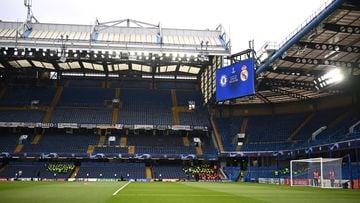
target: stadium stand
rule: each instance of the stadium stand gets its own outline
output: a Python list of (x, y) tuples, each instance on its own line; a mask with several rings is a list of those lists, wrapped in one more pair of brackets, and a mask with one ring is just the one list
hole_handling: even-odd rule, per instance
[(279, 168), (275, 166), (271, 166), (267, 167), (248, 167), (247, 172), (246, 170), (244, 179), (248, 182), (252, 181), (259, 178), (289, 178), (290, 174), (289, 169), (290, 168), (284, 167)]
[(154, 166), (152, 167), (153, 177), (155, 179), (187, 179), (190, 177), (184, 173), (183, 168), (181, 165), (166, 165), (164, 164), (159, 166)]
[(90, 87), (83, 88), (75, 87), (65, 87), (64, 89), (58, 105), (59, 106), (78, 107), (76, 106), (83, 107), (98, 107), (105, 106), (105, 101), (111, 101), (114, 97), (114, 91), (113, 89), (109, 89)]
[(39, 156), (45, 154), (55, 153), (59, 156), (72, 157), (73, 155), (82, 156), (86, 156), (86, 152), (89, 145), (93, 145), (97, 144), (98, 140), (98, 135), (90, 133), (83, 133), (67, 134), (59, 132), (46, 132), (42, 137), (38, 144), (34, 144), (28, 143), (24, 145), (22, 152), (27, 154), (27, 156), (32, 155)]
[[(251, 116), (248, 117), (248, 125), (246, 133), (246, 143), (242, 146), (241, 151), (275, 151), (293, 148), (303, 146), (314, 145), (347, 139), (344, 135), (349, 134), (349, 127), (358, 121), (358, 113), (357, 111), (347, 114), (350, 110), (350, 108), (335, 108), (335, 109), (312, 112), (285, 114), (273, 115)], [(236, 146), (236, 134), (240, 132), (242, 117), (230, 117), (226, 118), (216, 118), (217, 126), (226, 150), (230, 151), (234, 151)], [(342, 114), (346, 115), (340, 121), (318, 135), (315, 140), (311, 140), (312, 135), (315, 131), (324, 126), (328, 126)], [(288, 138), (297, 128), (310, 114), (315, 114), (295, 135), (290, 143)]]
[(112, 110), (107, 108), (89, 108), (91, 107), (86, 108), (82, 107), (76, 108), (59, 107), (54, 110), (50, 122), (53, 123), (69, 123), (90, 124), (106, 124), (111, 125), (112, 123)]
[(234, 139), (237, 133), (240, 133), (241, 121), (242, 118), (240, 117), (232, 117), (228, 118), (216, 118), (215, 120), (224, 148), (225, 151), (233, 151), (235, 150), (235, 146)]
[(6, 91), (4, 95), (0, 98), (0, 106), (26, 106), (24, 105), (31, 106), (32, 104), (36, 104), (38, 106), (45, 106), (49, 105), (52, 99), (55, 94), (55, 89), (52, 87), (40, 86), (42, 87), (32, 86), (9, 86)]
[(196, 90), (197, 86), (197, 84), (190, 82), (186, 83), (182, 83), (170, 81), (157, 81), (155, 84), (156, 89), (168, 89), (185, 90)]
[[(358, 38), (358, 8), (349, 0), (341, 7), (326, 6), (326, 15), (318, 13), (311, 17), (323, 19), (308, 22), (284, 43), (279, 47), (266, 45), (261, 52), (255, 52), (254, 47), (231, 56), (230, 41), (221, 25), (215, 30), (203, 30), (171, 29), (127, 19), (123, 21), (111, 21), (115, 24), (76, 25), (32, 23), (32, 28), (21, 34), (16, 28), (25, 27), (21, 22), (0, 21), (0, 154), (1, 159), (0, 178), (70, 178), (153, 179), (168, 179), (219, 180), (221, 173), (220, 166), (231, 181), (239, 180), (240, 171), (245, 172), (245, 180), (252, 181), (261, 178), (288, 178), (289, 174), (287, 163), (292, 159), (315, 156), (319, 157), (348, 156), (352, 164), (342, 166), (345, 178), (359, 177), (359, 148), (360, 128), (358, 67), (359, 47), (354, 43)], [(247, 59), (251, 55), (256, 56), (256, 94), (223, 101), (216, 101), (216, 71), (224, 65)], [(328, 86), (329, 81), (323, 81), (325, 74), (333, 65), (345, 70), (348, 84)], [(237, 133), (244, 133), (246, 137), (242, 146), (238, 145)], [(65, 34), (71, 43), (59, 45)], [(60, 163), (50, 162), (60, 158), (66, 160)], [(21, 135), (28, 135), (27, 139), (19, 142)], [(123, 22), (127, 22), (127, 26), (117, 26)], [(116, 139), (110, 142), (110, 136)]]
[(0, 172), (0, 178), (29, 178), (52, 179), (65, 179), (69, 177), (75, 165), (71, 163), (61, 163), (39, 162), (10, 162), (6, 167), (4, 171)]
[(120, 100), (122, 102), (122, 106), (120, 112), (119, 123), (125, 124), (129, 124), (156, 125), (172, 125), (171, 108), (171, 102), (170, 91), (164, 90), (157, 90), (135, 89), (121, 89)]
[(19, 140), (20, 136), (16, 134), (4, 133), (0, 133), (0, 152), (14, 153), (12, 152), (14, 151), (16, 146), (19, 142)]
[(181, 154), (195, 154), (195, 148), (192, 146), (187, 147), (183, 146), (182, 137), (179, 135), (155, 135), (143, 134), (135, 135), (136, 134), (127, 136), (127, 141), (129, 146), (135, 146), (136, 153), (141, 154), (145, 154), (160, 155), (165, 154), (169, 156), (178, 156)]
[(108, 178), (123, 179), (127, 180), (132, 179), (144, 179), (146, 178), (145, 169), (145, 164), (143, 163), (113, 163), (91, 162), (83, 162), (81, 165), (80, 169), (76, 177), (79, 178)]
[(293, 140), (302, 141), (306, 141), (311, 138), (312, 133), (319, 129), (319, 128), (323, 126), (327, 126), (329, 124), (339, 116), (343, 113), (348, 111), (342, 108), (338, 108), (338, 109), (327, 110), (321, 111), (316, 112), (314, 117), (311, 120), (293, 139)]
[(102, 83), (102, 80), (98, 80), (86, 79), (75, 80), (69, 79), (71, 80), (67, 80), (68, 86), (69, 87), (81, 87), (85, 88), (89, 87), (96, 88), (100, 88)]
[(145, 89), (149, 89), (151, 87), (151, 83), (150, 81), (142, 80), (123, 80), (119, 81), (115, 80), (116, 81), (111, 81), (111, 87), (116, 88), (132, 88)]
[(230, 166), (226, 166), (225, 168), (224, 166), (224, 171), (227, 176), (229, 180), (236, 181), (238, 178), (240, 174), (240, 167)]
[(18, 109), (14, 110), (0, 110), (0, 118), (1, 122), (42, 122), (43, 116), (44, 118), (45, 112), (43, 111), (37, 110), (23, 109), (19, 110)]

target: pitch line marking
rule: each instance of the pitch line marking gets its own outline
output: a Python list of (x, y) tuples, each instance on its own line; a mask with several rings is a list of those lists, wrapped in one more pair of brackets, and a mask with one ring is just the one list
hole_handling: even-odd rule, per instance
[(128, 185), (132, 182), (130, 181), (128, 182), (117, 190), (117, 191), (114, 192), (113, 195), (114, 196)]

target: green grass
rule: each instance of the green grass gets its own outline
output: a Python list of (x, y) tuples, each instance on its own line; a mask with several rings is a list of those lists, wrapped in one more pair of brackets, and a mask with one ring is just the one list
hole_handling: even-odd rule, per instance
[(146, 183), (133, 182), (115, 195), (112, 194), (126, 183), (124, 182), (20, 182), (0, 182), (0, 202), (3, 203), (37, 203), (41, 202), (58, 203), (70, 203), (74, 202), (79, 203), (83, 202), (90, 203), (113, 203), (117, 202), (132, 203), (189, 203), (193, 202), (200, 203), (231, 203), (235, 202), (256, 203), (304, 203), (318, 203), (359, 202), (360, 198), (360, 191), (356, 190), (330, 189), (325, 189), (302, 187), (296, 187), (256, 184), (232, 183), (197, 183), (193, 182), (173, 183), (160, 183), (158, 182)]

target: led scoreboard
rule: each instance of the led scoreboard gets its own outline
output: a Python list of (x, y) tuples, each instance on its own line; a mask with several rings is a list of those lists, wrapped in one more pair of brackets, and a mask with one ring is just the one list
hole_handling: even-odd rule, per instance
[(254, 68), (254, 61), (253, 57), (248, 59), (244, 60), (223, 68), (216, 70), (216, 101), (221, 101), (249, 95), (255, 94)]

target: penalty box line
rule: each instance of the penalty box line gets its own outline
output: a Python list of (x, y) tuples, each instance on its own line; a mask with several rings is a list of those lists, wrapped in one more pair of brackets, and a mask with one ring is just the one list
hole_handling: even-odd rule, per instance
[(128, 182), (117, 190), (117, 191), (114, 192), (113, 195), (114, 196), (128, 185), (132, 182), (130, 181)]

